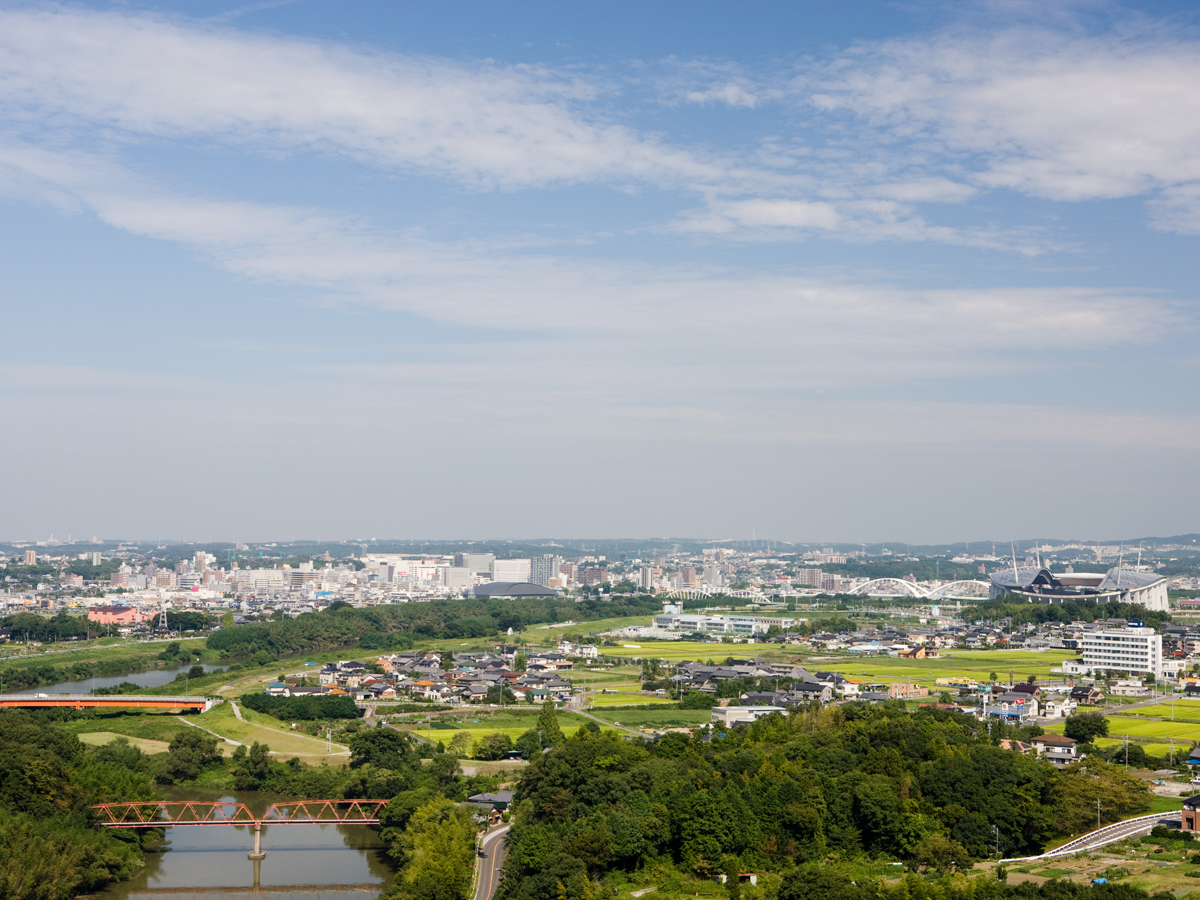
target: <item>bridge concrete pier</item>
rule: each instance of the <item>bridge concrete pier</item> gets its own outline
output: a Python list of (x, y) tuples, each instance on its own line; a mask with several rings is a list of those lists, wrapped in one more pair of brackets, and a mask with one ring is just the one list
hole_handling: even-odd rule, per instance
[(256, 821), (254, 831), (254, 848), (248, 855), (248, 859), (257, 861), (264, 859), (266, 855), (261, 846), (261, 823)]

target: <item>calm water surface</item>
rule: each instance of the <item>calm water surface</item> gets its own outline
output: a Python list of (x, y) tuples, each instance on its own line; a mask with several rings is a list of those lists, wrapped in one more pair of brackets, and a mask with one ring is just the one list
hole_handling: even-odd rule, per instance
[[(182, 666), (120, 676), (100, 677), (75, 681), (67, 681), (56, 684), (26, 689), (15, 693), (28, 695), (40, 693), (53, 694), (64, 693), (75, 694), (88, 693), (94, 688), (112, 687), (127, 681), (145, 687), (157, 687), (173, 682), (178, 673), (190, 670), (191, 664)], [(210, 664), (201, 664), (205, 672), (224, 667), (220, 665)]]
[[(272, 900), (370, 900), (389, 888), (393, 875), (383, 854), (384, 844), (369, 826), (307, 825), (264, 825), (261, 842), (267, 858), (253, 862), (246, 857), (253, 846), (253, 826), (174, 827), (166, 830), (166, 842), (156, 851), (146, 853), (146, 865), (134, 878), (93, 895), (98, 900)], [(233, 800), (246, 804), (256, 816), (261, 816), (270, 804), (294, 798), (259, 792), (232, 792), (166, 788), (167, 799)]]

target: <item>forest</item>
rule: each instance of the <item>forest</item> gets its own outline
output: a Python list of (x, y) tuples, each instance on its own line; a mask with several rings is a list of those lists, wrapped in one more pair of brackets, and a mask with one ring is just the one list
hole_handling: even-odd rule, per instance
[(5, 761), (0, 778), (0, 868), (0, 896), (14, 900), (58, 900), (129, 876), (142, 865), (142, 841), (158, 838), (158, 832), (114, 831), (95, 826), (89, 805), (119, 799), (150, 799), (155, 795), (150, 775), (128, 767), (122, 753), (132, 748), (115, 746), (89, 750), (77, 737), (53, 726), (50, 722), (19, 711), (0, 711), (0, 757)]
[(1036, 853), (1053, 837), (1085, 829), (1095, 820), (1097, 798), (1108, 822), (1149, 808), (1146, 786), (1107, 761), (1090, 760), (1060, 772), (1041, 760), (1000, 748), (985, 726), (961, 714), (929, 708), (911, 714), (898, 705), (799, 710), (785, 718), (776, 714), (722, 736), (665, 734), (657, 743), (627, 741), (586, 727), (531, 763), (518, 784), (501, 900), (571, 900), (592, 897), (595, 882), (614, 872), (666, 865), (705, 879), (731, 871), (793, 876), (812, 864), (861, 859), (897, 860), (914, 869), (960, 870), (998, 851), (1006, 856)]
[(1029, 624), (1069, 623), (1077, 621), (1093, 622), (1099, 619), (1119, 618), (1132, 622), (1143, 622), (1146, 626), (1159, 627), (1172, 622), (1169, 612), (1150, 610), (1139, 604), (1112, 602), (1099, 603), (1081, 599), (1067, 599), (1060, 603), (1033, 604), (1015, 594), (979, 602), (970, 608), (964, 609), (962, 615), (968, 620), (980, 619), (993, 622), (1008, 618), (1014, 626)]
[(655, 614), (661, 610), (661, 603), (648, 596), (618, 595), (608, 599), (591, 599), (580, 602), (559, 598), (458, 599), (362, 608), (336, 603), (324, 611), (286, 619), (225, 629), (208, 636), (207, 646), (228, 656), (245, 657), (262, 651), (277, 658), (353, 645), (362, 642), (367, 649), (395, 649), (409, 644), (414, 639), (466, 639), (493, 636), (512, 628), (514, 632), (537, 623)]

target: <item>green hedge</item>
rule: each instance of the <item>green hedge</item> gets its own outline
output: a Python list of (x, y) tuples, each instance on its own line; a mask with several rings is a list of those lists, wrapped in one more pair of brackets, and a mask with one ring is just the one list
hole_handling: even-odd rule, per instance
[(353, 719), (359, 717), (359, 709), (350, 697), (341, 695), (296, 696), (292, 697), (274, 696), (263, 693), (247, 693), (240, 698), (243, 705), (254, 711), (267, 714), (283, 720)]

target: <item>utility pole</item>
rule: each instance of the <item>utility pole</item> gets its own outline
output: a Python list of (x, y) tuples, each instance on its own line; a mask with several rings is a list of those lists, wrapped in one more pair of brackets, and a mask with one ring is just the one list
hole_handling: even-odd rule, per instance
[(1096, 801), (1097, 811), (1097, 828), (1099, 829), (1101, 826), (1101, 821), (1100, 800), (1098, 797)]
[(994, 848), (996, 856), (1000, 858), (1000, 835), (997, 825), (993, 824), (994, 840)]

